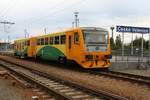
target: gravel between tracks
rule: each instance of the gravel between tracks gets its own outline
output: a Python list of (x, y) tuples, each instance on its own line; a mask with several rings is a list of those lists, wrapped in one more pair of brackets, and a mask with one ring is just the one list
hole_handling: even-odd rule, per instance
[(138, 85), (139, 84), (134, 84), (132, 83), (119, 80), (113, 79), (106, 77), (102, 76), (90, 75), (91, 74), (77, 72), (65, 69), (61, 69), (56, 67), (52, 67), (51, 65), (46, 65), (38, 64), (34, 62), (31, 62), (17, 59), (9, 57), (4, 56), (0, 56), (0, 58), (1, 58), (17, 62), (22, 65), (28, 65), (28, 66), (33, 68), (36, 69), (46, 72), (57, 77), (64, 78), (71, 81), (78, 82), (78, 83), (95, 89), (99, 89), (106, 90), (110, 92), (111, 92), (128, 97), (129, 99), (140, 100), (149, 100), (150, 96), (150, 87)]
[[(25, 97), (23, 89), (19, 86), (12, 86), (12, 83), (10, 79), (4, 79), (4, 77), (0, 76), (0, 100), (25, 100)], [(0, 71), (3, 71), (3, 68), (0, 67)]]
[(126, 70), (118, 70), (122, 72), (134, 74), (146, 76), (150, 77), (150, 67), (149, 69), (145, 69), (144, 71), (144, 69), (140, 70), (136, 69)]

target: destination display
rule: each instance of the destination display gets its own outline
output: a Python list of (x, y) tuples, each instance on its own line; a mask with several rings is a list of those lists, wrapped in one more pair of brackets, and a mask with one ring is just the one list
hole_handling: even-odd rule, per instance
[(145, 34), (150, 32), (150, 29), (145, 27), (139, 27), (125, 26), (116, 26), (116, 31), (119, 32), (133, 33), (145, 33)]

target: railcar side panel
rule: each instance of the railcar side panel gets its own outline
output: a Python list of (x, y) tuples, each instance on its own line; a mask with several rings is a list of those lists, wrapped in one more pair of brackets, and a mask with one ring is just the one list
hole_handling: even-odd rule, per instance
[[(64, 41), (62, 44), (61, 38), (62, 40), (62, 35), (64, 39), (65, 34), (66, 36), (65, 32), (61, 32), (61, 33), (50, 34), (45, 36), (39, 37), (37, 37), (37, 41), (38, 39), (40, 40), (44, 38), (45, 40), (46, 38), (48, 43), (42, 43), (41, 45), (41, 43), (37, 45), (36, 52), (36, 56), (42, 58), (42, 59), (51, 60), (58, 60), (60, 56), (61, 57), (65, 57), (66, 55), (66, 47)], [(56, 38), (59, 37), (58, 41), (56, 41)], [(51, 38), (53, 38), (52, 40), (51, 42)]]

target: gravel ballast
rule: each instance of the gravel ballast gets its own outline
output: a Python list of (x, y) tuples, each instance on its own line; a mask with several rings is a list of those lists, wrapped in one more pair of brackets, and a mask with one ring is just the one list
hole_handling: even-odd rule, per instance
[(150, 77), (150, 68), (148, 69), (137, 69), (125, 70), (117, 70), (125, 73), (128, 73), (140, 75), (146, 76)]
[(126, 81), (118, 80), (102, 76), (97, 75), (92, 75), (87, 73), (83, 73), (71, 70), (59, 68), (58, 67), (54, 67), (50, 65), (43, 65), (38, 63), (32, 62), (27, 61), (14, 58), (5, 56), (0, 56), (0, 58), (9, 60), (13, 62), (17, 62), (17, 63), (22, 65), (26, 65), (35, 69), (48, 73), (57, 77), (65, 79), (76, 82), (76, 83), (81, 84), (96, 89), (104, 90), (110, 92), (112, 92), (118, 94), (122, 96), (124, 96), (130, 99), (139, 100), (149, 100), (150, 96), (150, 87), (146, 86), (139, 85), (134, 83), (131, 83)]
[[(19, 86), (17, 85), (13, 86), (12, 84), (12, 80), (8, 78), (9, 79), (5, 79), (5, 78), (1, 73), (0, 78), (0, 100), (26, 100), (25, 97), (23, 89)], [(0, 72), (1, 72), (5, 71), (0, 65)]]

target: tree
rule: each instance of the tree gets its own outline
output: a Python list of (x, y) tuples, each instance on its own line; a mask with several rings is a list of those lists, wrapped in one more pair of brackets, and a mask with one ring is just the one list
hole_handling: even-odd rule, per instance
[(115, 44), (116, 42), (115, 49), (120, 49), (122, 45), (121, 38), (120, 34), (116, 37)]
[[(139, 38), (136, 37), (134, 41), (133, 39), (133, 42), (134, 48), (141, 48), (141, 47), (142, 41), (141, 43), (142, 39), (141, 37)], [(144, 49), (148, 48), (148, 41), (147, 43), (143, 37), (143, 48), (146, 48)]]
[(111, 49), (114, 50), (115, 49), (115, 45), (114, 40), (111, 36), (110, 41)]

